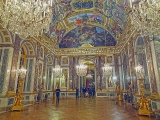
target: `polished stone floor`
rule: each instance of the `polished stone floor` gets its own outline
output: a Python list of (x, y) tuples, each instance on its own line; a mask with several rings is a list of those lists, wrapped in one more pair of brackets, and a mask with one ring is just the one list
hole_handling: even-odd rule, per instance
[(52, 103), (52, 101), (51, 100), (43, 103), (32, 105), (28, 107), (25, 107), (24, 111), (20, 112), (8, 112), (1, 114), (0, 115), (0, 120), (155, 120), (155, 118), (150, 118), (146, 116), (138, 116), (135, 110), (128, 106), (127, 109), (124, 109), (124, 107), (121, 103), (117, 104), (115, 104), (115, 101), (104, 98), (98, 99), (99, 98), (95, 99), (77, 99), (79, 100), (73, 99), (62, 99), (59, 104)]

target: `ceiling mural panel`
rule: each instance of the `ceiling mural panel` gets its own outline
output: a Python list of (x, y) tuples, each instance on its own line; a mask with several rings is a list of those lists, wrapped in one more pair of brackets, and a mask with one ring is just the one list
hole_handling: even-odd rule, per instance
[(115, 46), (116, 44), (116, 40), (105, 30), (99, 27), (91, 26), (89, 25), (81, 26), (80, 25), (78, 26), (74, 29), (72, 30), (64, 36), (62, 40), (60, 40), (59, 48), (76, 48), (82, 46), (84, 44), (90, 44), (95, 47), (104, 46)]
[(68, 18), (68, 23), (73, 24), (78, 24), (85, 23), (89, 21), (97, 22), (101, 23), (102, 21), (102, 16), (97, 14), (89, 13), (85, 13), (83, 14), (79, 14)]
[(52, 21), (50, 25), (50, 30), (46, 33), (45, 33), (47, 37), (51, 37), (51, 35), (57, 38), (58, 38), (58, 42), (61, 41), (62, 35), (63, 34), (64, 35), (69, 34), (69, 31), (76, 28), (79, 24), (84, 25), (84, 23), (88, 25), (92, 25), (87, 23), (92, 23), (93, 26), (95, 26), (95, 28), (101, 27), (103, 25), (108, 32), (115, 38), (117, 33), (122, 33), (128, 20), (127, 17), (127, 15), (125, 11), (125, 7), (129, 4), (128, 0), (54, 0), (53, 3), (53, 12)]

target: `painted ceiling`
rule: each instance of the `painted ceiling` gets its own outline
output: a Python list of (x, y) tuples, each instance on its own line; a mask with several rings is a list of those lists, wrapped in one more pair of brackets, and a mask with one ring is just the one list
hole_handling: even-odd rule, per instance
[(127, 0), (54, 0), (53, 3), (53, 12), (52, 21), (50, 25), (50, 29), (46, 34), (47, 38), (53, 36), (58, 39), (57, 40), (57, 41), (59, 48), (75, 48), (80, 46), (83, 44), (90, 44), (96, 47), (103, 46), (115, 46), (117, 41), (116, 36), (117, 33), (122, 33), (127, 23), (127, 15), (125, 11), (125, 7), (129, 4)]

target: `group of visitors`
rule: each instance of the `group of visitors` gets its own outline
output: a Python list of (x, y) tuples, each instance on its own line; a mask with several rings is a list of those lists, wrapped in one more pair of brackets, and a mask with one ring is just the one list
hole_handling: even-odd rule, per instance
[(81, 93), (84, 93), (80, 95), (82, 96), (80, 97), (87, 98), (90, 97), (88, 98), (93, 98), (95, 95), (95, 88), (93, 87), (86, 88), (85, 85), (82, 89), (81, 87)]
[[(90, 97), (88, 98), (93, 98), (95, 95), (95, 88), (93, 87), (86, 88), (84, 85), (83, 89), (82, 87), (80, 93), (82, 93), (79, 97), (79, 90), (77, 86), (76, 89), (76, 99), (80, 97), (86, 98)], [(56, 96), (56, 103), (59, 103), (60, 95), (60, 89), (58, 86), (55, 92)], [(47, 100), (48, 96), (47, 92), (45, 95), (45, 100)], [(40, 95), (38, 95), (37, 98), (38, 101), (40, 101)]]

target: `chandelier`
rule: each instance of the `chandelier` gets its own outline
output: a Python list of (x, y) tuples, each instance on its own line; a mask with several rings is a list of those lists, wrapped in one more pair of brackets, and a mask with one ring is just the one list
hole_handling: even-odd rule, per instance
[(17, 34), (22, 38), (26, 38), (30, 36), (37, 36), (41, 34), (43, 30), (44, 30), (48, 31), (50, 22), (51, 22), (52, 9), (51, 4), (52, 4), (50, 0), (1, 0), (0, 3), (0, 19), (4, 28), (6, 28), (13, 33)]
[(90, 68), (89, 70), (90, 66), (90, 62), (88, 68), (88, 73), (86, 77), (86, 79), (91, 80), (93, 78), (90, 72)]
[(53, 70), (55, 77), (60, 77), (62, 74), (62, 67), (61, 69), (59, 65), (56, 65), (54, 69)]
[(88, 66), (84, 65), (84, 60), (81, 60), (79, 65), (76, 66), (76, 72), (78, 76), (86, 76), (87, 71), (87, 67)]
[(104, 64), (104, 67), (102, 67), (103, 74), (104, 76), (108, 76), (112, 75), (112, 67), (107, 64)]
[(138, 80), (140, 78), (144, 78), (145, 74), (144, 69), (138, 62), (138, 64), (135, 68)]
[(149, 36), (152, 40), (153, 36), (158, 36), (159, 38), (160, 34), (160, 0), (141, 0), (137, 3), (131, 3), (132, 7), (131, 5), (131, 13), (129, 13), (129, 15), (131, 19), (131, 24), (134, 25), (135, 29), (138, 31), (140, 31), (140, 35), (141, 33), (142, 37), (145, 36)]
[(18, 72), (21, 78), (25, 78), (27, 70), (26, 69), (22, 67), (22, 68), (18, 70)]

